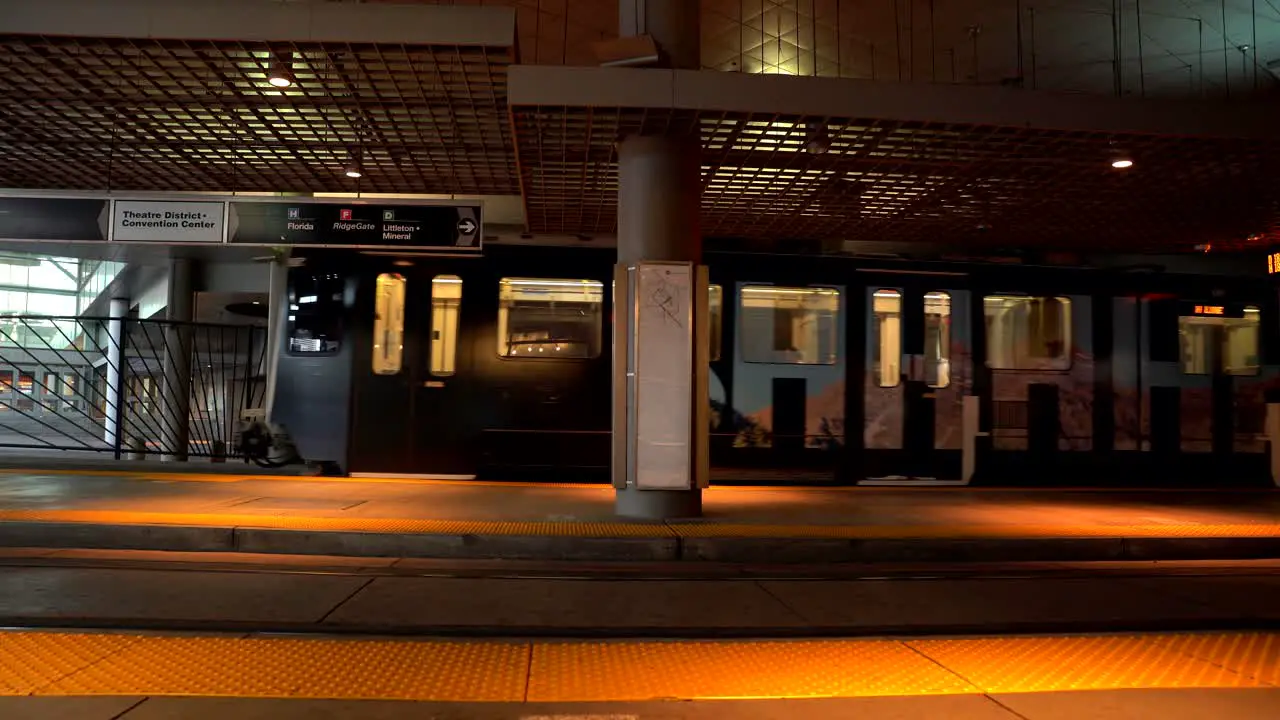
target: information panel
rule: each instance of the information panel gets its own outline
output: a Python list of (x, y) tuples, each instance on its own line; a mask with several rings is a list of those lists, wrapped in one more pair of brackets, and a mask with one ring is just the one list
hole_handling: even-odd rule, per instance
[(337, 204), (272, 202), (230, 202), (228, 242), (238, 244), (389, 248), (426, 248), (480, 250), (482, 231), (480, 206)]
[(106, 240), (109, 221), (107, 199), (100, 199), (0, 197), (0, 239), (11, 240), (31, 240), (97, 242)]
[(641, 263), (638, 268), (636, 295), (636, 327), (634, 333), (637, 384), (635, 389), (636, 455), (636, 487), (643, 489), (688, 489), (692, 487), (692, 452), (690, 432), (692, 420), (693, 326), (692, 288), (694, 284), (692, 266), (684, 264)]
[(224, 202), (131, 201), (117, 200), (114, 204), (111, 240), (118, 242), (204, 243), (222, 243), (224, 235)]

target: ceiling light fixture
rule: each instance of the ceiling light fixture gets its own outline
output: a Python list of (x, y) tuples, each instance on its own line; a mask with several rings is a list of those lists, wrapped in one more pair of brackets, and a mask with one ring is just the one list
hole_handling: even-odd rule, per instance
[(831, 147), (831, 141), (825, 123), (810, 123), (808, 137), (805, 146), (806, 151), (811, 154), (825, 154)]
[(1110, 147), (1109, 158), (1110, 166), (1114, 169), (1126, 169), (1131, 168), (1134, 164), (1132, 156), (1121, 146), (1114, 139), (1109, 142)]
[(288, 64), (279, 60), (275, 60), (270, 65), (267, 72), (267, 82), (274, 87), (283, 89), (293, 86), (295, 82), (295, 76), (289, 68)]
[(357, 179), (362, 177), (363, 173), (360, 164), (356, 162), (353, 162), (346, 167), (345, 174), (348, 178)]

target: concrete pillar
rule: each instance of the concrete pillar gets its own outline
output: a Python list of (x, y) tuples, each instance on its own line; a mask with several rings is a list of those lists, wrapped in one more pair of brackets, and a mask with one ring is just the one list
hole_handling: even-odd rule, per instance
[(106, 378), (105, 427), (104, 440), (109, 447), (118, 448), (124, 444), (124, 440), (119, 435), (124, 432), (123, 384), (127, 381), (127, 374), (123, 372), (124, 352), (126, 327), (124, 320), (128, 315), (130, 303), (128, 298), (113, 298), (109, 301), (106, 348), (107, 355)]
[(163, 412), (165, 417), (162, 426), (165, 437), (162, 446), (166, 452), (162, 459), (168, 461), (186, 461), (188, 457), (193, 341), (192, 323), (194, 306), (193, 264), (191, 260), (179, 258), (170, 260), (167, 318), (171, 323), (165, 330)]
[[(614, 301), (618, 317), (615, 323), (615, 403), (626, 408), (615, 408), (614, 421), (615, 448), (614, 457), (615, 510), (618, 514), (632, 517), (665, 518), (697, 516), (702, 512), (698, 452), (705, 452), (705, 434), (709, 432), (701, 407), (705, 402), (705, 368), (701, 370), (703, 382), (699, 384), (697, 364), (689, 365), (692, 418), (671, 417), (672, 426), (664, 428), (670, 444), (682, 444), (689, 448), (691, 489), (639, 489), (635, 484), (637, 467), (666, 462), (654, 448), (640, 443), (635, 396), (637, 386), (645, 380), (639, 373), (632, 341), (632, 320), (639, 317), (644, 299), (633, 291), (624, 295), (623, 288), (637, 282), (637, 272), (626, 273), (625, 268), (641, 261), (696, 262), (701, 261), (701, 238), (699, 220), (700, 170), (698, 137), (635, 136), (624, 139), (619, 146), (618, 244), (619, 294)], [(687, 308), (696, 308), (693, 327), (705, 326), (706, 299), (694, 296), (684, 300)], [(688, 341), (698, 348), (705, 341), (691, 328)], [(690, 353), (688, 345), (671, 348), (672, 353)], [(705, 354), (695, 354), (705, 366)]]
[(679, 69), (701, 69), (700, 30), (700, 3), (696, 0), (619, 0), (620, 37), (650, 36), (658, 47), (662, 66)]
[[(642, 377), (627, 374), (638, 368), (632, 321), (640, 317), (639, 300), (633, 288), (639, 274), (625, 269), (643, 261), (700, 262), (702, 252), (700, 226), (700, 137), (630, 136), (619, 142), (618, 244), (619, 297), (615, 297), (614, 458), (615, 510), (621, 515), (652, 518), (688, 517), (701, 514), (699, 464), (705, 468), (705, 453), (688, 468), (694, 489), (667, 490), (639, 489), (633, 483), (637, 464), (647, 462), (645, 453), (654, 449), (639, 442), (634, 394)], [(658, 47), (661, 66), (679, 69), (701, 68), (700, 27), (701, 3), (690, 0), (619, 0), (620, 37), (650, 36)], [(664, 428), (675, 441), (693, 450), (689, 457), (705, 452), (705, 442), (698, 442), (696, 433), (709, 433), (704, 412), (696, 411), (705, 404), (705, 367), (699, 384), (697, 364), (705, 364), (705, 352), (694, 352), (697, 361), (691, 365), (693, 422)], [(695, 328), (705, 327), (706, 297), (688, 303), (695, 321), (689, 331), (696, 348), (704, 345)], [(687, 344), (677, 349), (687, 356), (691, 349)], [(624, 285), (632, 290), (623, 294)]]

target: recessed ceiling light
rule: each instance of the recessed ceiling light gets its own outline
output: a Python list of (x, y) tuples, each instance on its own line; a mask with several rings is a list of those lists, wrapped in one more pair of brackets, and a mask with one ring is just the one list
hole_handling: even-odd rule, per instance
[(1125, 158), (1116, 158), (1111, 163), (1111, 167), (1118, 169), (1124, 169), (1132, 167), (1134, 163), (1131, 159)]
[(349, 178), (356, 179), (361, 178), (363, 174), (361, 167), (358, 163), (352, 163), (345, 168), (345, 175)]

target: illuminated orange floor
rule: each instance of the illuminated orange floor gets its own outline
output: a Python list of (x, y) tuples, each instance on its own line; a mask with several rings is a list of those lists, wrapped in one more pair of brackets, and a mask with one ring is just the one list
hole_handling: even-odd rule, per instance
[(1116, 524), (1103, 525), (1041, 524), (815, 525), (707, 523), (651, 523), (583, 521), (501, 521), (358, 517), (324, 517), (295, 514), (241, 514), (221, 512), (157, 512), (114, 510), (0, 510), (0, 521), (30, 522), (264, 528), (293, 530), (460, 535), (661, 538), (803, 538), (807, 539), (968, 538), (1204, 537), (1209, 538), (1251, 537), (1258, 538), (1280, 537), (1280, 524)]
[(1280, 492), (1195, 493), (989, 490), (876, 490), (780, 487), (712, 488), (703, 496), (706, 516), (692, 521), (636, 522), (619, 518), (614, 511), (613, 490), (608, 486), (398, 480), (393, 478), (308, 478), (160, 472), (58, 472), (0, 469), (0, 522), (117, 524), (441, 535), (591, 537), (650, 539), (699, 538), (865, 539), (1240, 538), (1280, 538)]
[(176, 637), (149, 635), (12, 632), (0, 634), (0, 695), (168, 695), (506, 702), (532, 701), (571, 702), (610, 700), (857, 697), (1039, 692), (1067, 690), (1272, 687), (1280, 683), (1280, 635), (1253, 633), (891, 640), (612, 642), (399, 641), (257, 637)]

